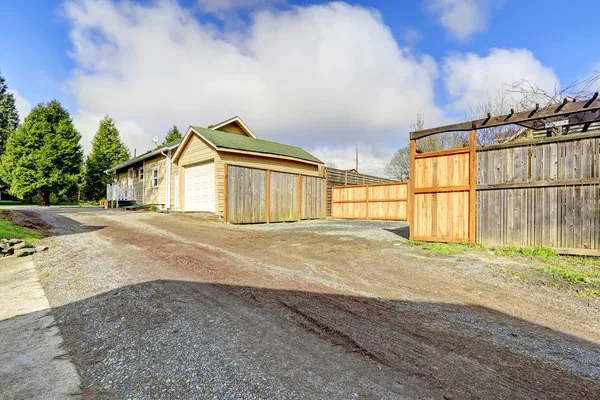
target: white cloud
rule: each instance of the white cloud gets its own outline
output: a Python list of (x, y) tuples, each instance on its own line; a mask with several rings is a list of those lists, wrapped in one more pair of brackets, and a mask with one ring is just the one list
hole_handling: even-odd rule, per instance
[(406, 42), (410, 44), (415, 44), (423, 39), (423, 35), (419, 30), (412, 28), (405, 28), (402, 32), (402, 39)]
[(462, 41), (468, 40), (476, 33), (484, 30), (487, 26), (492, 4), (492, 0), (424, 0), (429, 11), (437, 16), (439, 22), (453, 38)]
[(260, 137), (308, 147), (346, 145), (358, 141), (384, 147), (396, 147), (402, 143), (418, 110), (426, 110), (429, 124), (443, 119), (443, 112), (434, 103), (434, 82), (438, 75), (436, 61), (427, 56), (417, 58), (406, 49), (400, 48), (379, 15), (374, 11), (341, 3), (295, 8), (285, 11), (261, 11), (254, 14), (250, 25), (237, 32), (224, 32), (212, 25), (203, 25), (188, 11), (169, 1), (159, 2), (152, 6), (142, 6), (127, 2), (115, 4), (105, 0), (68, 1), (65, 5), (65, 15), (71, 25), (72, 57), (77, 66), (66, 85), (81, 110), (76, 116), (87, 149), (96, 125), (88, 122), (108, 114), (116, 120), (126, 143), (132, 148), (145, 149), (154, 135), (162, 136), (173, 122), (183, 127), (191, 124), (208, 125), (239, 114)]
[[(551, 92), (558, 83), (558, 78), (552, 69), (542, 64), (528, 49), (492, 49), (489, 54), (483, 57), (472, 53), (457, 54), (449, 57), (443, 62), (443, 78), (448, 93), (453, 100), (450, 105), (450, 109), (457, 111), (466, 111), (470, 107), (486, 102), (489, 98), (504, 90), (505, 86), (521, 80), (528, 80), (535, 83), (539, 87)], [(508, 93), (507, 96), (513, 96), (513, 102), (520, 100), (517, 96)]]
[(225, 11), (229, 11), (235, 9), (251, 8), (261, 6), (267, 6), (278, 3), (281, 1), (273, 0), (197, 0), (198, 7), (199, 7), (201, 12), (213, 13), (217, 13)]
[(8, 91), (13, 94), (13, 95), (15, 99), (15, 107), (16, 107), (19, 114), (20, 119), (21, 123), (23, 122), (25, 117), (29, 114), (31, 110), (31, 106), (28, 100), (21, 96), (18, 91), (9, 89)]

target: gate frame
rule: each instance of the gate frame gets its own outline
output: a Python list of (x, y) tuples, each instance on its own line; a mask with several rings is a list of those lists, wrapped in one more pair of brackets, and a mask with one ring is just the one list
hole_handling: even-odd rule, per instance
[[(455, 124), (412, 132), (410, 134), (410, 183), (408, 188), (409, 194), (409, 222), (411, 227), (415, 226), (415, 212), (414, 195), (427, 189), (426, 193), (438, 193), (454, 191), (469, 191), (469, 207), (468, 242), (474, 243), (476, 239), (476, 224), (477, 212), (476, 201), (477, 179), (476, 131), (493, 127), (512, 125), (517, 125), (529, 129), (541, 129), (560, 121), (559, 130), (569, 126), (584, 125), (584, 133), (592, 123), (600, 121), (600, 103), (599, 94), (597, 91), (589, 100), (579, 101), (570, 101), (566, 98), (560, 103), (541, 108), (538, 103), (533, 110), (515, 112), (512, 108), (510, 114), (492, 117), (489, 112), (486, 118)], [(463, 187), (437, 187), (414, 189), (415, 159), (422, 158), (466, 153), (469, 152), (469, 184), (467, 190)], [(416, 140), (432, 135), (451, 132), (465, 132), (470, 131), (469, 147), (465, 148), (446, 150), (439, 152), (418, 153)], [(414, 240), (447, 242), (452, 241), (462, 242), (464, 240), (452, 240), (452, 238), (422, 237), (415, 236), (411, 228), (410, 233), (410, 239)]]

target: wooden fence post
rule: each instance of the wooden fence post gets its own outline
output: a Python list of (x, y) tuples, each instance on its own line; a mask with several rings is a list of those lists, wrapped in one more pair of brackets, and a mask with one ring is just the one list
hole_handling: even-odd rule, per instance
[(415, 203), (414, 199), (415, 199), (414, 193), (415, 189), (415, 157), (417, 153), (416, 140), (410, 140), (410, 166), (409, 173), (408, 190), (408, 207), (409, 237), (411, 240), (414, 236), (415, 228), (415, 220), (414, 215)]
[(228, 192), (228, 165), (226, 162), (224, 165), (224, 192), (223, 215), (223, 219), (225, 223), (227, 222), (228, 218), (227, 214)]
[(365, 212), (366, 214), (365, 219), (369, 219), (369, 192), (370, 186), (368, 185), (365, 186), (366, 192), (366, 201)]
[(477, 174), (476, 137), (476, 130), (470, 130), (469, 165), (469, 237), (469, 243), (475, 243), (476, 239), (476, 220), (477, 216), (476, 197)]
[(270, 223), (271, 193), (271, 188), (270, 190), (271, 182), (271, 170), (267, 170), (266, 181), (266, 223)]
[(298, 220), (299, 222), (302, 218), (302, 175), (298, 175)]
[[(326, 218), (327, 216), (327, 208), (329, 204), (328, 199), (329, 188), (328, 185), (328, 171), (327, 167), (324, 168), (325, 176), (325, 189), (324, 200), (325, 204), (324, 205), (324, 215), (321, 217)], [(331, 214), (333, 211), (333, 204), (331, 204)], [(332, 195), (333, 197), (333, 192)]]

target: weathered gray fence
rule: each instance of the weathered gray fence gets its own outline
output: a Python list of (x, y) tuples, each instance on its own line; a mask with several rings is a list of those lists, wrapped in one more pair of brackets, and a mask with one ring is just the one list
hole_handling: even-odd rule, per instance
[(226, 205), (224, 215), (226, 221), (233, 223), (252, 223), (296, 221), (302, 219), (314, 219), (325, 218), (326, 203), (325, 205), (326, 192), (325, 179), (323, 178), (229, 165), (227, 169), (227, 174), (225, 193), (225, 201)]
[(552, 247), (566, 253), (600, 255), (600, 133), (557, 137), (529, 142), (479, 148), (477, 154), (477, 242), (487, 245), (527, 247), (540, 246)]

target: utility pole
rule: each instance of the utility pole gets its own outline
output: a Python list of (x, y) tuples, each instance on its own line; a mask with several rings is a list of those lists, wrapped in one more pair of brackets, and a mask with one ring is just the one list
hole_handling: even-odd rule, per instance
[(355, 164), (355, 168), (358, 173), (359, 156), (358, 144), (356, 144), (356, 149)]

